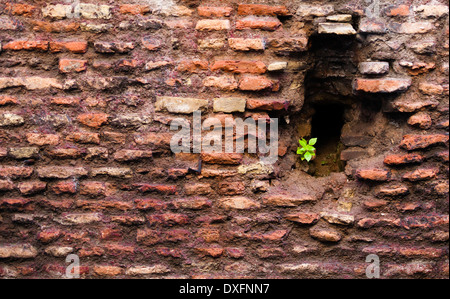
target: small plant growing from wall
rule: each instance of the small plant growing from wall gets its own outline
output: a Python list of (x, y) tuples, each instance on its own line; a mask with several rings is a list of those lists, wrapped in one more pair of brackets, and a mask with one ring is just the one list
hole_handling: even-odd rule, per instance
[(316, 150), (314, 146), (317, 142), (317, 138), (312, 138), (308, 141), (303, 138), (298, 141), (300, 145), (297, 150), (297, 154), (300, 155), (302, 161), (305, 160), (308, 162), (315, 158), (316, 154)]

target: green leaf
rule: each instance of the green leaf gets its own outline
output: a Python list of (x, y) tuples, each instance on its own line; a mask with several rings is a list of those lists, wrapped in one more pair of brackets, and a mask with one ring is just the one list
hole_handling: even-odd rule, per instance
[(314, 145), (316, 144), (317, 140), (317, 138), (311, 138), (309, 141), (309, 145), (313, 146)]
[(312, 156), (312, 154), (308, 152), (306, 154), (305, 152), (304, 158), (309, 162), (311, 160)]
[(309, 145), (305, 146), (305, 149), (308, 151), (314, 152), (315, 148), (313, 146)]
[(302, 154), (301, 149), (302, 148), (298, 148), (297, 151), (298, 156), (299, 155)]
[(306, 140), (302, 138), (302, 139), (299, 140), (300, 145), (303, 147), (307, 146), (307, 141)]

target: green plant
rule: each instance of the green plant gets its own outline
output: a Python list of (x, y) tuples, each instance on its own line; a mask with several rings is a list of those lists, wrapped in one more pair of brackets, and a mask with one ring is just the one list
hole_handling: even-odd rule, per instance
[(308, 141), (307, 141), (303, 138), (299, 140), (300, 147), (298, 147), (297, 152), (298, 155), (300, 155), (302, 161), (307, 160), (308, 162), (316, 156), (315, 152), (316, 150), (314, 147), (317, 141), (317, 138), (312, 138)]

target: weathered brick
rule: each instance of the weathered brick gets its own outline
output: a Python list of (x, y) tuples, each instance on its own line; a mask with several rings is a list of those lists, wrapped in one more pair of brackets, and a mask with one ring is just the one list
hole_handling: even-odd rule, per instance
[(380, 182), (387, 181), (391, 178), (391, 172), (387, 170), (379, 169), (361, 169), (356, 172), (356, 177), (361, 180), (376, 181)]
[(226, 76), (209, 76), (204, 79), (203, 84), (206, 87), (213, 87), (217, 88), (221, 90), (230, 91), (236, 90), (238, 87), (238, 83), (234, 77), (232, 76), (224, 75)]
[(363, 74), (372, 75), (378, 75), (387, 74), (389, 71), (389, 63), (387, 62), (363, 62), (359, 63), (359, 72)]
[(23, 117), (12, 113), (3, 113), (5, 114), (0, 114), (0, 127), (15, 126), (19, 126), (23, 124), (24, 124), (25, 121)]
[(1, 245), (0, 248), (0, 258), (21, 258), (25, 259), (34, 258), (38, 255), (38, 250), (33, 246), (29, 244), (12, 244), (10, 245)]
[(19, 159), (17, 160), (24, 159), (38, 158), (39, 149), (35, 147), (22, 147), (20, 148), (9, 148), (8, 153), (9, 156), (15, 159)]
[(236, 51), (263, 51), (265, 48), (265, 43), (263, 39), (249, 38), (229, 38), (228, 41), (230, 48)]
[(371, 93), (385, 93), (402, 92), (407, 90), (411, 85), (411, 79), (396, 79), (392, 78), (374, 79), (369, 79), (357, 78), (354, 82), (353, 86), (355, 91), (361, 91)]
[(59, 62), (59, 69), (62, 73), (77, 72), (81, 72), (86, 70), (87, 68), (87, 60), (73, 59), (60, 59)]
[(318, 33), (321, 34), (325, 34), (344, 35), (354, 35), (357, 33), (356, 32), (352, 25), (348, 23), (319, 23), (318, 26)]
[(316, 213), (298, 212), (300, 213), (297, 213), (287, 214), (284, 218), (290, 221), (301, 224), (314, 224), (320, 219), (320, 215)]
[(261, 17), (259, 18), (250, 16), (243, 19), (239, 20), (236, 21), (236, 30), (257, 29), (268, 31), (274, 31), (282, 27), (282, 23), (276, 18), (270, 17), (263, 18)]
[(265, 90), (278, 91), (279, 89), (279, 85), (278, 81), (272, 80), (262, 76), (244, 76), (239, 82), (239, 89), (245, 91), (260, 91)]
[(232, 7), (226, 7), (228, 6), (221, 7), (201, 6), (200, 5), (197, 9), (198, 15), (204, 17), (228, 17), (230, 16), (233, 9)]
[(289, 106), (289, 101), (277, 100), (255, 99), (247, 99), (246, 106), (247, 109), (255, 110), (274, 111), (281, 110), (285, 109), (286, 111)]
[(98, 128), (102, 126), (104, 124), (108, 122), (109, 115), (104, 113), (85, 113), (77, 116), (77, 120), (81, 123), (89, 127)]
[(47, 51), (49, 48), (49, 42), (47, 41), (40, 41), (20, 40), (15, 40), (17, 41), (12, 41), (7, 43), (3, 46), (3, 50), (10, 50), (17, 51), (24, 50), (33, 51), (31, 50)]
[(292, 195), (279, 194), (277, 195), (269, 195), (264, 197), (263, 200), (264, 205), (270, 206), (283, 207), (295, 207), (305, 203), (312, 202), (316, 201), (317, 199), (309, 195), (292, 196)]
[(225, 60), (221, 61), (215, 61), (211, 66), (211, 71), (221, 70), (226, 72), (230, 72), (240, 74), (244, 73), (257, 74), (262, 74), (267, 71), (267, 67), (263, 62), (259, 61), (240, 61)]
[(26, 4), (14, 3), (7, 3), (5, 9), (7, 12), (12, 14), (13, 15), (18, 15), (22, 16), (31, 17), (36, 9), (36, 6)]
[(208, 70), (208, 61), (200, 61), (202, 60), (193, 61), (183, 60), (185, 61), (180, 61), (177, 67), (177, 70), (181, 72), (197, 73)]
[(121, 150), (116, 152), (113, 156), (114, 160), (122, 162), (146, 159), (152, 158), (152, 151), (146, 150)]
[(246, 99), (242, 98), (217, 98), (213, 100), (213, 108), (214, 112), (223, 112), (227, 113), (238, 112), (243, 112), (245, 111), (246, 103)]
[(423, 169), (419, 169), (406, 173), (403, 175), (403, 179), (411, 181), (417, 181), (428, 180), (436, 177), (436, 176), (439, 172), (439, 168), (427, 168)]
[(399, 154), (389, 155), (385, 157), (384, 162), (385, 164), (390, 165), (400, 165), (416, 163), (421, 163), (425, 158), (424, 156), (419, 154), (412, 153), (410, 154)]
[(258, 4), (239, 4), (238, 9), (238, 15), (259, 15), (280, 16), (287, 16), (291, 15), (288, 9), (284, 6), (274, 6)]
[(92, 143), (96, 144), (100, 144), (100, 136), (98, 133), (80, 132), (75, 132), (71, 133), (66, 136), (66, 140), (77, 143), (87, 144)]
[(416, 126), (422, 129), (430, 129), (432, 125), (432, 121), (431, 117), (428, 113), (421, 111), (423, 112), (419, 112), (413, 115), (408, 119), (407, 123), (412, 126)]
[(310, 236), (322, 242), (339, 242), (342, 238), (341, 234), (338, 232), (334, 230), (330, 229), (324, 229), (313, 227), (315, 228), (310, 229)]
[(10, 166), (0, 166), (0, 177), (7, 178), (15, 179), (18, 178), (26, 178), (30, 177), (33, 172), (33, 168), (31, 167)]
[(22, 182), (17, 185), (17, 187), (22, 195), (29, 195), (41, 192), (46, 190), (47, 185), (45, 182), (39, 181), (28, 181), (26, 182)]
[(125, 168), (105, 167), (101, 167), (99, 168), (95, 168), (91, 169), (91, 174), (92, 176), (105, 175), (113, 177), (126, 178), (132, 177), (133, 171), (129, 168)]
[(85, 41), (68, 41), (66, 42), (50, 42), (49, 47), (50, 52), (54, 52), (52, 53), (67, 51), (77, 54), (83, 54), (87, 52), (88, 48), (88, 43)]
[(169, 97), (157, 97), (155, 105), (155, 111), (163, 111), (167, 110), (168, 112), (175, 113), (189, 114), (195, 111), (203, 109), (208, 106), (208, 100), (191, 98)]
[(199, 31), (217, 31), (230, 30), (231, 26), (230, 25), (230, 21), (228, 20), (218, 20), (209, 19), (205, 20), (199, 20), (196, 25), (195, 29)]
[(241, 163), (243, 158), (242, 154), (236, 153), (202, 153), (201, 156), (203, 162), (211, 164), (216, 164), (233, 165), (237, 165)]
[(439, 134), (425, 135), (413, 135), (412, 134), (403, 136), (400, 147), (409, 151), (420, 149), (425, 149), (432, 146), (444, 144), (448, 143), (449, 137), (448, 135)]
[(132, 4), (121, 4), (119, 8), (119, 12), (123, 14), (140, 15), (144, 15), (151, 12), (152, 11), (150, 7), (151, 6), (146, 5)]

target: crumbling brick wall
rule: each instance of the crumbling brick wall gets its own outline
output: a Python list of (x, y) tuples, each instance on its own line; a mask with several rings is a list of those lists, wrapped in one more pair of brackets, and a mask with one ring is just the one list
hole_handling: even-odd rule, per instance
[[(69, 254), (79, 255), (81, 277), (272, 278), (366, 278), (366, 256), (376, 254), (381, 261), (381, 278), (448, 277), (448, 1), (407, 0), (387, 1), (350, 1), (216, 0), (20, 1), (0, 0), (0, 277), (64, 278)], [(172, 153), (170, 123), (178, 117), (191, 124), (194, 110), (201, 110), (203, 118), (279, 118), (279, 156), (276, 164), (261, 164), (257, 153)], [(335, 156), (340, 166), (319, 176), (312, 163), (301, 162), (296, 154), (299, 137), (311, 138), (317, 130), (313, 117), (328, 105), (341, 105), (343, 113)]]

